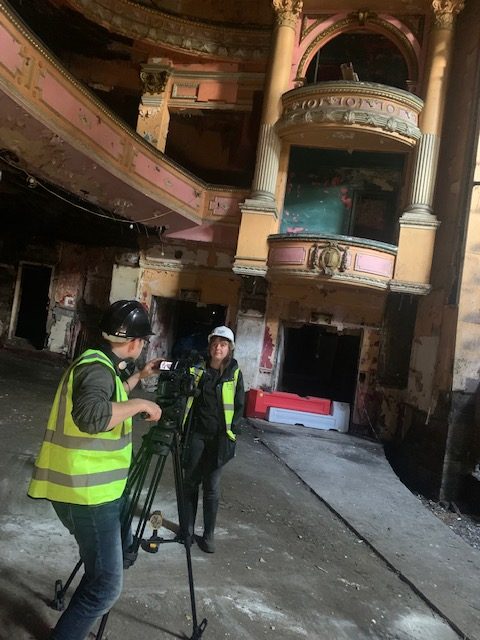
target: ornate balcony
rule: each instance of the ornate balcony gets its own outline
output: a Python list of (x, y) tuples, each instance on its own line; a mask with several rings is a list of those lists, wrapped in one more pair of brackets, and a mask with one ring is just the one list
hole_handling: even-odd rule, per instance
[(279, 137), (291, 144), (329, 148), (398, 152), (404, 152), (415, 145), (421, 134), (418, 124), (418, 119), (424, 102), (416, 96), (406, 91), (392, 87), (375, 83), (348, 81), (341, 80), (321, 83), (305, 86), (289, 91), (282, 96), (283, 112), (277, 124), (277, 130)]
[(269, 250), (267, 278), (271, 280), (314, 279), (325, 282), (332, 281), (336, 284), (347, 284), (377, 289), (388, 289), (394, 274), (397, 247), (388, 244), (365, 239), (343, 236), (335, 236), (326, 234), (321, 236), (312, 234), (298, 235), (277, 234), (269, 236)]

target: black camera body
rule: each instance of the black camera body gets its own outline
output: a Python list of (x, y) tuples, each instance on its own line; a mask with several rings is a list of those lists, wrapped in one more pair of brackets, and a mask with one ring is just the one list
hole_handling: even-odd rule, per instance
[(156, 394), (156, 401), (163, 411), (158, 426), (170, 429), (176, 429), (180, 430), (183, 417), (185, 410), (187, 399), (196, 395), (197, 391), (195, 383), (195, 377), (191, 370), (192, 367), (203, 365), (203, 358), (196, 352), (191, 352), (177, 361), (171, 362), (163, 361), (160, 365)]

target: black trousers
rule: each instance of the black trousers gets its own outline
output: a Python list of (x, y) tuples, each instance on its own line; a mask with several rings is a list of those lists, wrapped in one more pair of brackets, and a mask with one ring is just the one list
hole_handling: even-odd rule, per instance
[(213, 538), (220, 496), (220, 479), (223, 468), (218, 466), (218, 437), (192, 432), (187, 461), (184, 470), (184, 487), (185, 511), (187, 522), (187, 534), (193, 536), (197, 509), (200, 483), (202, 485), (203, 501), (204, 538)]

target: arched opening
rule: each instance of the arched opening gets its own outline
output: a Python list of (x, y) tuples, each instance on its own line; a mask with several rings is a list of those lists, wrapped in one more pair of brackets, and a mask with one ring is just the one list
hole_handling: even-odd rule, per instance
[(352, 63), (354, 72), (358, 75), (359, 81), (379, 83), (407, 90), (407, 81), (409, 77), (407, 63), (399, 50), (391, 40), (381, 34), (370, 32), (350, 32), (344, 33), (331, 40), (318, 50), (308, 66), (305, 76), (307, 84), (329, 81), (342, 80), (341, 64)]

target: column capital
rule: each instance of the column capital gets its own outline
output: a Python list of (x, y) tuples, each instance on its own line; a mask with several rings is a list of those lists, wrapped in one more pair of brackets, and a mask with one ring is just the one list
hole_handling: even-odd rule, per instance
[(173, 69), (173, 65), (170, 60), (162, 58), (152, 58), (147, 63), (142, 65), (140, 75), (143, 86), (143, 94), (162, 94), (165, 90)]
[(303, 0), (272, 0), (273, 8), (276, 14), (276, 21), (278, 26), (287, 26), (294, 29), (299, 16), (301, 14), (303, 7)]
[(448, 29), (453, 27), (454, 22), (456, 15), (464, 9), (465, 4), (464, 0), (432, 0), (432, 5), (435, 16), (435, 26)]

